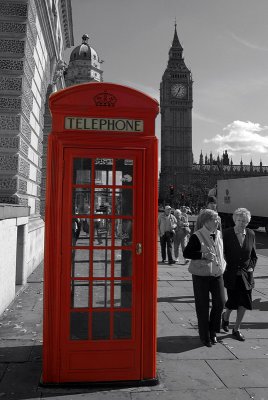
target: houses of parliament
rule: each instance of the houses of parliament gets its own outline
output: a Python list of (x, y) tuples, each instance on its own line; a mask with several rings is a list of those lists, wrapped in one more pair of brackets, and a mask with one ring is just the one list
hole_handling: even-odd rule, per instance
[(160, 84), (161, 133), (161, 166), (159, 188), (159, 202), (172, 201), (176, 202), (193, 203), (204, 202), (207, 196), (208, 190), (215, 186), (217, 180), (224, 179), (268, 175), (268, 166), (263, 166), (261, 160), (259, 165), (255, 166), (252, 162), (248, 165), (243, 164), (242, 158), (240, 164), (234, 165), (226, 150), (221, 156), (214, 157), (212, 153), (208, 155), (203, 155), (201, 150), (198, 164), (193, 161), (192, 142), (192, 119), (193, 97), (193, 83), (191, 71), (186, 66), (183, 56), (183, 49), (179, 40), (175, 23), (175, 29), (172, 43), (169, 53), (168, 63)]

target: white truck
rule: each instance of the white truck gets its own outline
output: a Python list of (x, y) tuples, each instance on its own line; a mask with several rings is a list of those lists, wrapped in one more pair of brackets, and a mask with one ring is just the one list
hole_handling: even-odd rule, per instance
[(217, 199), (217, 208), (222, 220), (223, 227), (233, 226), (232, 215), (235, 209), (242, 207), (246, 208), (250, 211), (252, 216), (249, 228), (256, 229), (263, 226), (268, 234), (268, 176), (260, 176), (258, 177), (254, 177), (220, 180), (217, 181), (217, 191), (216, 195)]

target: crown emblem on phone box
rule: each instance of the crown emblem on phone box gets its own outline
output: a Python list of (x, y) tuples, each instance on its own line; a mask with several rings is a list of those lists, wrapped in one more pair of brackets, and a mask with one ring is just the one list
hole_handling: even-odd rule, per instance
[(98, 94), (94, 97), (94, 99), (96, 106), (106, 106), (111, 107), (115, 106), (115, 104), (117, 100), (115, 96), (114, 95), (107, 92), (103, 92)]

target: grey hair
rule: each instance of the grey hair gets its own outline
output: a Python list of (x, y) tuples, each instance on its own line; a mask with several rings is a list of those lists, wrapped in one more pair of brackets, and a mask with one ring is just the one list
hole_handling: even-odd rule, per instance
[(181, 214), (181, 210), (177, 209), (176, 208), (174, 214), (179, 214), (180, 215)]
[(235, 222), (238, 216), (246, 217), (248, 220), (249, 223), (251, 219), (251, 214), (249, 210), (245, 208), (239, 208), (235, 210), (233, 214), (233, 221)]
[(215, 211), (211, 209), (205, 209), (201, 211), (197, 218), (195, 229), (196, 230), (201, 229), (205, 223), (209, 221), (215, 219), (213, 218), (218, 217), (218, 213)]

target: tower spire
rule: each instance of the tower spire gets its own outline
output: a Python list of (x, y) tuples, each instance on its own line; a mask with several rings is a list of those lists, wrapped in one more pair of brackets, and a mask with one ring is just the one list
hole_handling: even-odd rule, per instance
[(175, 48), (183, 50), (183, 49), (179, 40), (177, 32), (177, 26), (176, 19), (175, 17), (174, 30), (174, 35), (172, 45), (172, 47), (176, 47)]

